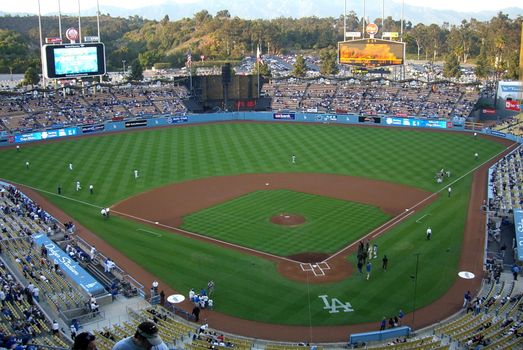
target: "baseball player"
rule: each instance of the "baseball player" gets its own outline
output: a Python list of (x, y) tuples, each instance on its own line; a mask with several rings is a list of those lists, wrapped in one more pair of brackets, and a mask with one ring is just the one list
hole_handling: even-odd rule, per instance
[(69, 163), (69, 170), (73, 171), (71, 170), (73, 170), (73, 164), (71, 163)]
[(136, 168), (134, 171), (134, 176), (136, 180), (139, 176), (138, 170)]
[(77, 181), (76, 184), (76, 191), (77, 191), (81, 190), (81, 186), (80, 181)]

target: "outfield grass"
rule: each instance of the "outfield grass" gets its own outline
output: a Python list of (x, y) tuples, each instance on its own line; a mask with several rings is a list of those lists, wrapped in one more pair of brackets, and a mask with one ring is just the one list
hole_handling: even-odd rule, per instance
[[(285, 256), (308, 252), (323, 253), (333, 253), (353, 242), (387, 221), (390, 217), (376, 207), (359, 203), (285, 190), (272, 190), (268, 191), (257, 191), (209, 208), (194, 213), (184, 217), (182, 228), (186, 230), (276, 255)], [(306, 222), (296, 227), (277, 225), (270, 222), (270, 218), (284, 212), (301, 215), (305, 217)]]
[[(368, 128), (327, 125), (250, 124), (214, 124), (154, 130), (71, 140), (46, 144), (23, 145), (21, 151), (3, 149), (0, 153), (0, 177), (40, 189), (52, 201), (113, 246), (185, 295), (190, 288), (201, 289), (212, 278), (216, 283), (215, 306), (218, 311), (243, 318), (266, 322), (299, 325), (335, 325), (379, 321), (382, 316), (395, 315), (400, 307), (407, 312), (413, 308), (413, 283), (410, 277), (415, 271), (416, 257), (419, 253), (419, 272), (416, 307), (432, 302), (444, 293), (452, 283), (456, 275), (469, 196), (471, 176), (466, 176), (454, 185), (451, 201), (444, 196), (377, 240), (380, 258), (384, 252), (389, 258), (389, 272), (382, 272), (377, 261), (370, 282), (357, 275), (337, 283), (311, 285), (287, 280), (278, 274), (273, 262), (164, 232), (116, 217), (106, 222), (100, 217), (99, 209), (82, 203), (89, 203), (99, 207), (108, 206), (132, 195), (174, 182), (204, 177), (247, 173), (312, 172), (360, 176), (410, 185), (434, 192), (443, 187), (433, 181), (433, 174), (441, 168), (450, 169), (455, 179), (470, 172), (481, 163), (503, 150), (502, 145), (480, 138), (476, 140), (469, 135), (389, 128)], [(354, 312), (329, 314), (318, 295), (327, 295), (351, 302)], [(428, 224), (433, 228), (433, 239), (428, 243), (423, 235)], [(62, 186), (65, 199), (54, 195), (58, 185)], [(85, 189), (76, 193), (73, 185), (80, 180)], [(95, 194), (91, 195), (85, 190), (91, 184), (95, 185)], [(132, 171), (139, 168), (141, 178), (134, 180)], [(290, 154), (297, 154), (297, 164), (290, 164)], [(139, 230), (141, 228), (162, 234), (158, 237)], [(68, 171), (68, 162), (74, 163), (74, 171)], [(474, 152), (480, 153), (480, 161), (474, 160)], [(415, 221), (428, 213), (421, 224)], [(30, 169), (25, 169), (25, 161), (30, 161)]]

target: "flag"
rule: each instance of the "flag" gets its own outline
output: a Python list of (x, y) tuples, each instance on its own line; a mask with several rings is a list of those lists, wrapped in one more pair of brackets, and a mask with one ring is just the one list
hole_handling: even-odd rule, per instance
[(256, 57), (257, 63), (261, 64), (262, 62), (260, 45), (258, 43), (257, 49), (257, 53)]

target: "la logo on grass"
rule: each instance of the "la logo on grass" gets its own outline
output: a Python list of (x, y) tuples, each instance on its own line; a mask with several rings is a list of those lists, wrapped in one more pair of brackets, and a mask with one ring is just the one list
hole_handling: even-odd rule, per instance
[(324, 309), (328, 310), (330, 309), (329, 313), (339, 313), (341, 308), (341, 311), (346, 312), (353, 312), (354, 310), (351, 305), (350, 302), (343, 303), (337, 298), (331, 298), (329, 302), (329, 300), (328, 295), (320, 295), (319, 298), (323, 300), (324, 304)]

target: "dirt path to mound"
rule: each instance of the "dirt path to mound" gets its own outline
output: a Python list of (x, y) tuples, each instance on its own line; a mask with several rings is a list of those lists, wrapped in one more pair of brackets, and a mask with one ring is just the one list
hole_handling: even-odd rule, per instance
[[(220, 187), (225, 185), (231, 177), (207, 179), (214, 182), (212, 187), (178, 187), (182, 184), (176, 184), (168, 187), (171, 192), (171, 198), (152, 196), (153, 191), (140, 196), (142, 202), (139, 216), (175, 226), (179, 223), (182, 215), (254, 190), (266, 189), (265, 183), (269, 182), (270, 189), (283, 188), (300, 191), (295, 186), (308, 186), (306, 192), (362, 202), (378, 206), (388, 213), (401, 216), (406, 208), (417, 202), (416, 198), (426, 198), (426, 193), (412, 191), (412, 198), (404, 203), (405, 191), (410, 187), (396, 186), (390, 189), (396, 196), (385, 196), (376, 188), (378, 182), (364, 179), (359, 182), (347, 181), (347, 177), (340, 177), (338, 187), (330, 193), (322, 188), (330, 181), (314, 181), (314, 176), (321, 176), (324, 180), (327, 175), (305, 174), (259, 174), (255, 175), (244, 175), (249, 181), (239, 183), (235, 182), (228, 189), (234, 193), (222, 191)], [(461, 253), (460, 269), (473, 272), (479, 277), (471, 280), (457, 279), (453, 286), (439, 299), (432, 304), (416, 310), (416, 329), (435, 323), (451, 315), (461, 308), (463, 291), (470, 290), (477, 293), (481, 283), (483, 256), (477, 253), (483, 251), (485, 239), (484, 225), (486, 216), (479, 209), (486, 194), (487, 170), (496, 160), (492, 160), (477, 170), (473, 178), (473, 185), (464, 237), (464, 248)], [(378, 321), (373, 323), (345, 326), (315, 327), (285, 326), (248, 321), (204, 309), (199, 318), (206, 319), (210, 326), (223, 331), (255, 338), (288, 341), (337, 342), (345, 342), (351, 333), (376, 330)], [(139, 266), (82, 226), (77, 224), (79, 236), (95, 245), (104, 255), (111, 256), (115, 262), (145, 286), (150, 286), (153, 280), (158, 280), (162, 286), (167, 285)], [(23, 186), (18, 187), (46, 210), (62, 222), (72, 220), (65, 213), (50, 203), (38, 193)], [(350, 267), (342, 261), (341, 257), (347, 255), (349, 248), (334, 259), (328, 261), (333, 270), (342, 271), (343, 276), (329, 275), (333, 279), (345, 278), (350, 272)], [(279, 261), (279, 271), (290, 278), (297, 272), (292, 270), (298, 264)], [(118, 204), (114, 210), (125, 212), (136, 197)], [(171, 210), (167, 212), (157, 213), (149, 207), (154, 201), (156, 209), (162, 204)], [(207, 196), (214, 199), (206, 205), (198, 204), (197, 199), (204, 200)], [(490, 138), (507, 146), (513, 142), (485, 136), (481, 136)], [(178, 292), (166, 286), (163, 291), (168, 295)], [(180, 305), (187, 310), (192, 310), (191, 304), (186, 301)], [(405, 315), (406, 324), (410, 322), (412, 315)], [(296, 185), (296, 177), (300, 177), (301, 185)], [(180, 201), (179, 205), (173, 205), (173, 200)], [(190, 195), (195, 197), (184, 197)]]

